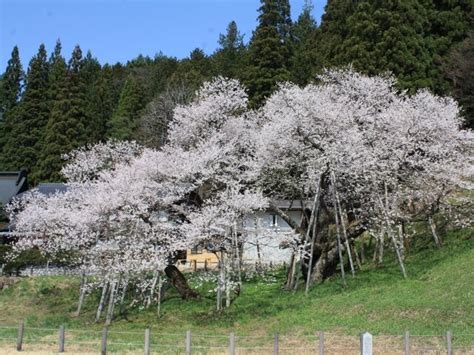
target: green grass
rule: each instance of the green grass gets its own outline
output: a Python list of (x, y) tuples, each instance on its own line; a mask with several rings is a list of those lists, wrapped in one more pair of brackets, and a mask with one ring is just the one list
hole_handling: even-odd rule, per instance
[[(440, 335), (449, 329), (455, 334), (466, 334), (464, 343), (474, 344), (474, 232), (472, 228), (459, 231), (451, 231), (445, 238), (445, 246), (439, 250), (434, 247), (427, 236), (420, 239), (405, 260), (409, 278), (404, 280), (390, 252), (383, 267), (365, 266), (354, 279), (348, 276), (348, 286), (342, 289), (340, 276), (336, 275), (322, 284), (312, 287), (307, 298), (301, 290), (295, 293), (282, 291), (284, 272), (277, 272), (272, 276), (277, 281), (271, 282), (260, 279), (246, 282), (240, 295), (230, 308), (216, 313), (214, 298), (207, 292), (209, 285), (201, 286), (200, 292), (205, 296), (199, 300), (183, 301), (172, 291), (166, 296), (162, 306), (162, 316), (157, 320), (155, 307), (145, 310), (131, 309), (124, 318), (116, 319), (110, 328), (115, 331), (141, 331), (150, 326), (154, 332), (183, 334), (188, 329), (201, 334), (228, 335), (232, 330), (238, 334), (253, 335), (270, 335), (274, 333), (297, 335), (310, 335), (319, 330), (356, 336), (359, 332), (367, 330), (375, 334), (399, 335), (408, 329), (414, 335)], [(72, 317), (77, 302), (79, 280), (65, 277), (39, 277), (25, 279), (0, 293), (0, 325), (16, 325), (20, 319), (25, 319), (27, 326), (55, 328), (64, 323), (70, 329), (86, 329), (99, 332), (103, 325), (93, 323), (99, 293), (88, 296), (83, 313), (79, 318)]]

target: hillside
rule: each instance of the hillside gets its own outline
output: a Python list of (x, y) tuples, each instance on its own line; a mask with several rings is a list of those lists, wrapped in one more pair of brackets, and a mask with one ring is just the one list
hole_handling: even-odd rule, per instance
[[(176, 335), (180, 344), (187, 329), (195, 334), (219, 336), (223, 334), (221, 346), (226, 346), (228, 333), (232, 331), (239, 335), (270, 336), (276, 332), (287, 336), (310, 337), (320, 330), (333, 334), (348, 335), (354, 340), (359, 332), (367, 330), (376, 335), (402, 335), (407, 328), (411, 334), (419, 336), (438, 336), (439, 342), (446, 330), (453, 330), (455, 345), (465, 346), (474, 344), (474, 294), (474, 234), (472, 229), (450, 232), (442, 249), (435, 249), (428, 237), (417, 239), (417, 244), (405, 261), (410, 278), (404, 281), (395, 262), (388, 256), (383, 267), (365, 266), (364, 270), (358, 272), (356, 279), (350, 279), (346, 289), (342, 289), (339, 277), (334, 277), (323, 284), (312, 288), (307, 298), (301, 290), (295, 293), (280, 291), (284, 276), (282, 272), (276, 272), (247, 281), (241, 294), (230, 308), (220, 313), (215, 312), (214, 298), (206, 295), (211, 286), (196, 275), (190, 276), (191, 282), (205, 296), (200, 300), (183, 302), (171, 289), (166, 295), (162, 307), (162, 317), (157, 321), (155, 308), (140, 311), (136, 309), (128, 312), (126, 316), (115, 320), (110, 331), (130, 332), (128, 341), (143, 341), (142, 330), (150, 326), (153, 333), (169, 334), (165, 338)], [(78, 318), (71, 317), (77, 302), (79, 280), (63, 277), (39, 277), (25, 279), (0, 293), (0, 325), (16, 327), (19, 320), (24, 319), (27, 327), (55, 329), (64, 323), (68, 329), (80, 329), (99, 334), (103, 324), (93, 324), (97, 294), (89, 295), (83, 314)], [(2, 337), (14, 336), (14, 329), (3, 329)]]

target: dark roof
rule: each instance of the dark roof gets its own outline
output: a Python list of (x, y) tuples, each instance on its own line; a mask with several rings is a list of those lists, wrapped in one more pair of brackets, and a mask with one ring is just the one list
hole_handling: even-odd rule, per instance
[(273, 203), (279, 208), (283, 210), (302, 210), (304, 205), (304, 208), (309, 208), (310, 210), (312, 205), (311, 201), (307, 200), (303, 201), (299, 200), (273, 200)]
[(66, 184), (62, 183), (40, 183), (38, 186), (30, 190), (24, 192), (18, 195), (17, 196), (17, 197), (21, 197), (24, 193), (35, 192), (39, 192), (47, 196), (51, 195), (57, 192), (63, 192), (67, 191), (68, 188)]
[(27, 179), (27, 175), (26, 171), (22, 170), (23, 171), (0, 172), (0, 202), (4, 205), (8, 203), (11, 199), (13, 197), (27, 190), (28, 188)]

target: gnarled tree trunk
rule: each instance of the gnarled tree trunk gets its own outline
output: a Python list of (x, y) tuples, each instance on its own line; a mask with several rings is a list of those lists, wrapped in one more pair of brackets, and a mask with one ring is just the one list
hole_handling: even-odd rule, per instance
[(164, 270), (166, 275), (170, 280), (172, 284), (177, 290), (181, 297), (186, 300), (191, 299), (196, 299), (200, 297), (198, 293), (190, 288), (183, 274), (179, 270), (176, 266), (172, 265), (168, 265)]

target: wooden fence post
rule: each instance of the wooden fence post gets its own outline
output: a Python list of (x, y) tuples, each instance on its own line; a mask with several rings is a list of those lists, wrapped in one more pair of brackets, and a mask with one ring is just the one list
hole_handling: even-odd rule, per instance
[(324, 345), (324, 333), (325, 332), (321, 331), (319, 333), (319, 353), (320, 355), (324, 355), (325, 350)]
[(59, 345), (58, 347), (59, 353), (63, 353), (65, 350), (65, 326), (63, 325), (61, 325), (59, 329)]
[(102, 334), (101, 347), (101, 355), (106, 355), (107, 351), (107, 342), (108, 328), (104, 326)]
[(409, 331), (406, 331), (404, 337), (404, 347), (405, 355), (409, 355), (410, 353), (410, 336)]
[(197, 270), (197, 260), (193, 260), (193, 271), (196, 272)]
[(278, 355), (279, 353), (279, 335), (277, 332), (274, 337), (274, 355)]
[(190, 355), (191, 353), (191, 336), (192, 338), (191, 332), (189, 329), (186, 333), (185, 350), (186, 355)]
[(22, 349), (23, 342), (24, 328), (24, 321), (20, 322), (18, 329), (17, 338), (17, 351), (21, 351)]
[(144, 348), (144, 354), (146, 355), (150, 355), (150, 346), (151, 348), (150, 339), (150, 330), (148, 327), (145, 331), (145, 338), (144, 343), (145, 341)]
[(207, 259), (205, 259), (204, 264), (204, 269), (207, 273), (208, 269), (208, 263)]
[(232, 331), (230, 334), (229, 343), (229, 355), (235, 355), (235, 335)]
[(452, 331), (447, 331), (446, 335), (447, 349), (447, 355), (452, 355)]

